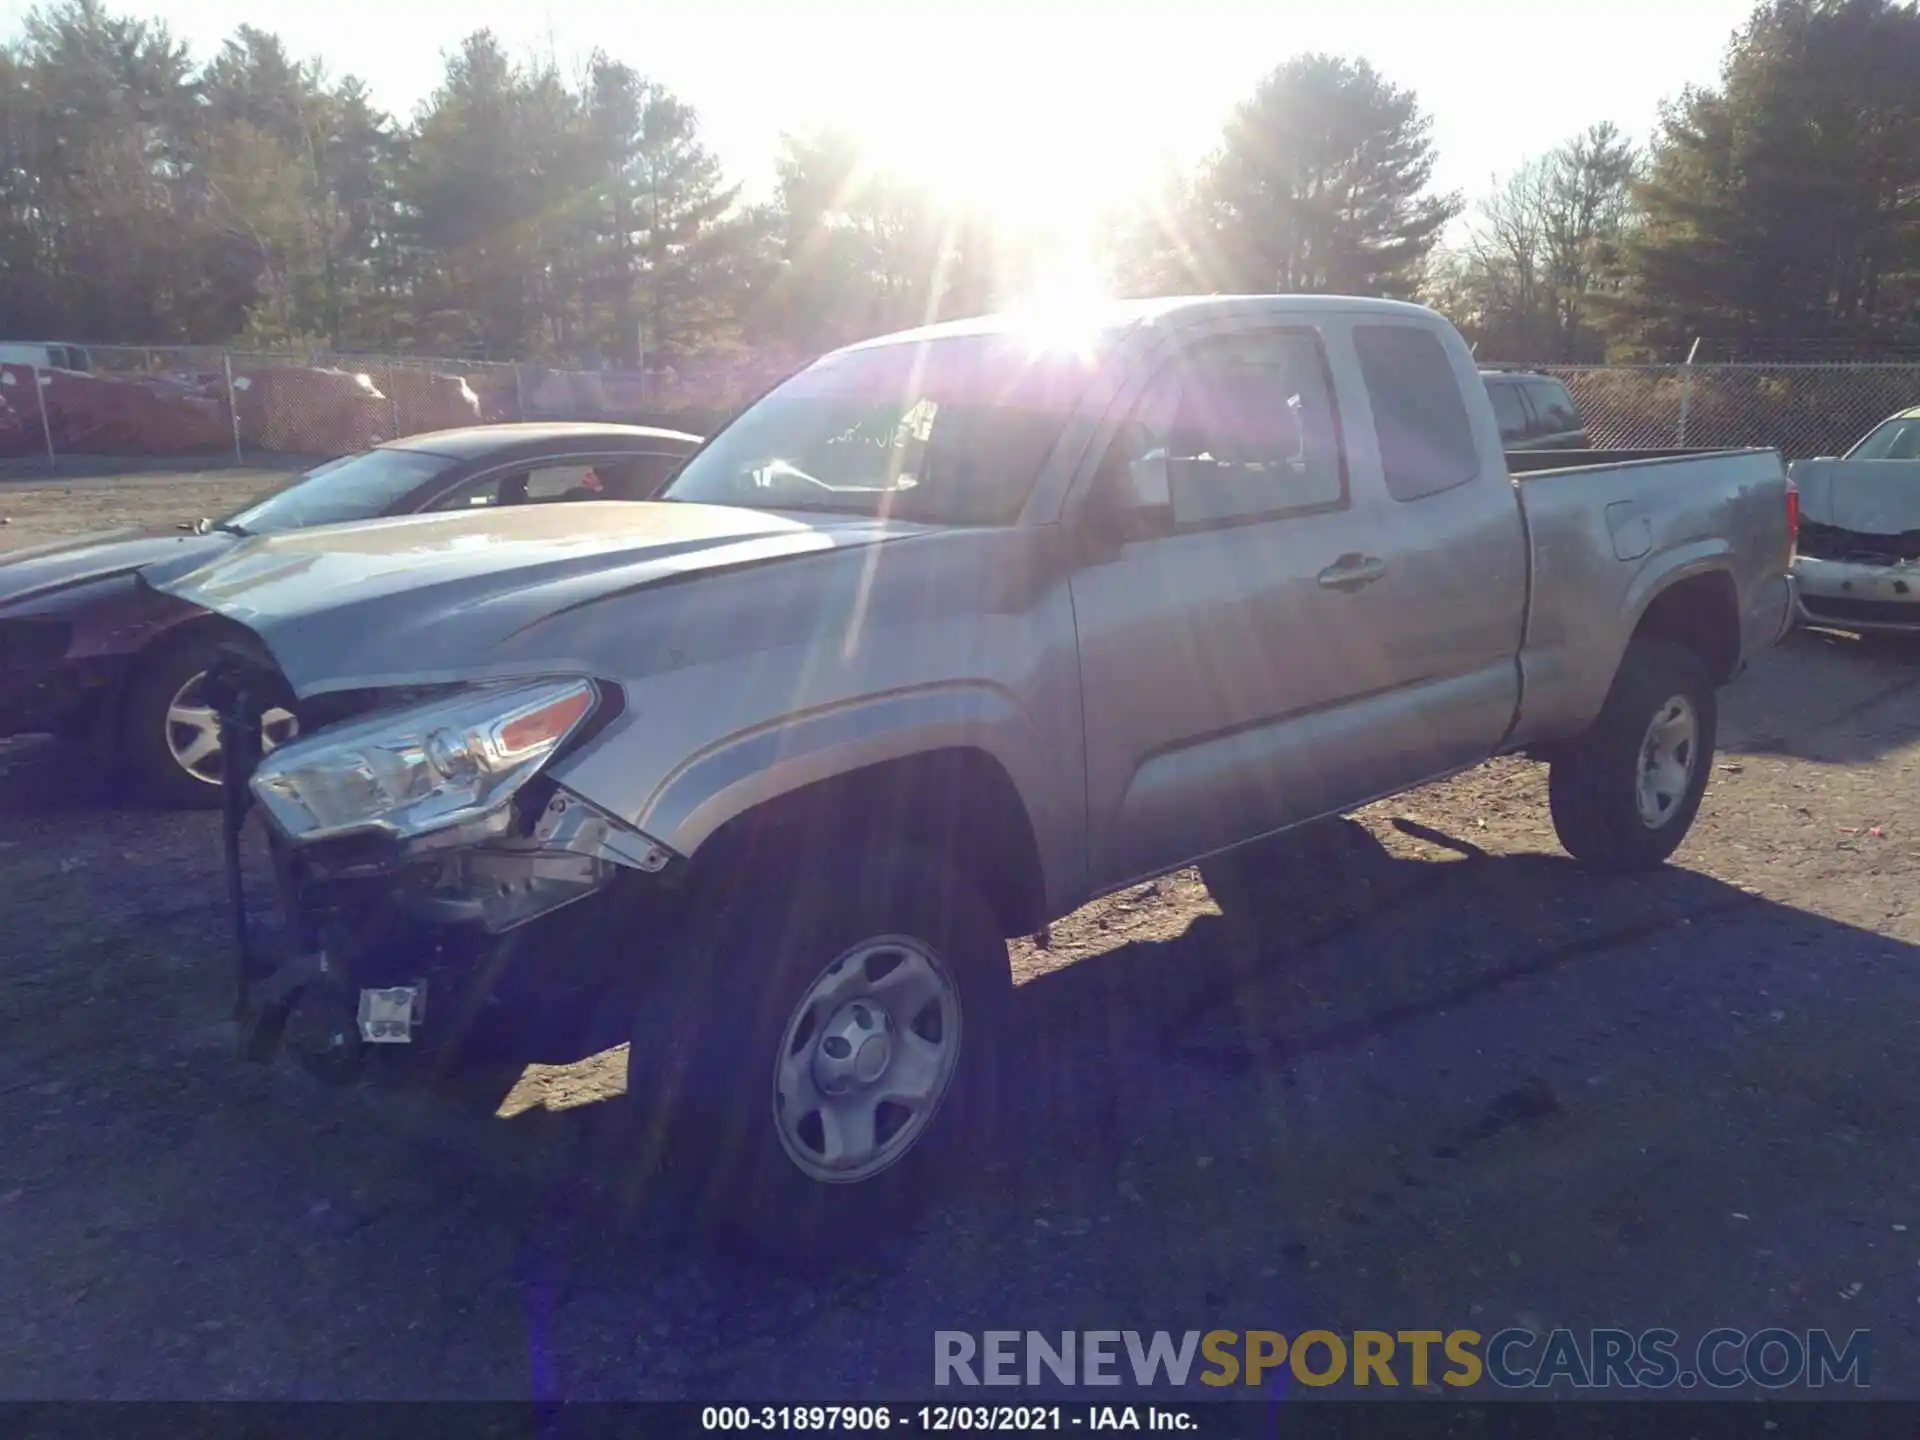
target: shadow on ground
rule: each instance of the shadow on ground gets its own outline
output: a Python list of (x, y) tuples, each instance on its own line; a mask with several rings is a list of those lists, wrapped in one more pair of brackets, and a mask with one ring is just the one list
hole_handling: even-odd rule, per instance
[(1722, 753), (1778, 756), (1839, 765), (1867, 764), (1920, 739), (1920, 705), (1912, 698), (1920, 689), (1920, 637), (1865, 635), (1803, 628), (1790, 634), (1775, 651), (1766, 654), (1722, 699)]
[[(790, 1277), (695, 1248), (669, 1183), (634, 1168), (613, 1066), (572, 1093), (593, 1103), (493, 1120), (502, 1090), (473, 1076), (452, 1094), (422, 1095), (390, 1077), (337, 1092), (235, 1062), (219, 1038), (218, 935), (209, 934), (164, 1035), (152, 1023), (168, 992), (102, 950), (85, 1014), (62, 1008), (49, 991), (10, 987), (0, 1027), (39, 1025), (36, 1065), (0, 1084), (0, 1115), (28, 1157), (0, 1202), (1, 1309), (34, 1319), (35, 1343), (0, 1361), (0, 1395), (694, 1395), (705, 1399), (927, 1394), (926, 1341), (933, 1329), (1294, 1322), (1374, 1324), (1392, 1303), (1463, 1313), (1507, 1253), (1553, 1254), (1546, 1238), (1513, 1239), (1533, 1214), (1629, 1228), (1661, 1256), (1558, 1277), (1567, 1305), (1601, 1304), (1608, 1284), (1713, 1264), (1704, 1304), (1730, 1283), (1678, 1219), (1607, 1189), (1648, 1161), (1641, 1144), (1670, 1140), (1653, 1111), (1616, 1138), (1583, 1074), (1624, 1043), (1653, 1067), (1653, 1091), (1712, 1097), (1706, 1058), (1723, 1053), (1747, 1075), (1783, 1030), (1756, 1035), (1720, 1007), (1759, 983), (1771, 1006), (1816, 1009), (1851, 992), (1814, 963), (1917, 972), (1914, 949), (1674, 868), (1637, 880), (1601, 880), (1551, 857), (1491, 857), (1434, 832), (1349, 826), (1331, 863), (1282, 869), (1257, 919), (1200, 913), (1178, 935), (1118, 946), (1033, 978), (1017, 990), (1013, 1076), (997, 1139), (919, 1228), (828, 1276)], [(1912, 1117), (1860, 1097), (1920, 1095), (1906, 1059), (1874, 1071), (1876, 1038), (1856, 1030), (1785, 1058), (1768, 1054), (1769, 1102), (1854, 1127), (1866, 1155)], [(1712, 1141), (1687, 1122), (1711, 1176), (1755, 1161), (1786, 1177), (1824, 1166), (1814, 1124), (1787, 1154), (1758, 1130)], [(1523, 1212), (1493, 1225), (1455, 1212), (1494, 1210), (1510, 1195)], [(1504, 1167), (1492, 1195), (1465, 1203), (1484, 1165)], [(1434, 1225), (1457, 1227), (1450, 1250), (1434, 1250)], [(1715, 1113), (1736, 1115), (1743, 1078)]]
[[(1012, 1069), (1000, 1143), (989, 1163), (1004, 1173), (1116, 1162), (1135, 1135), (1128, 1114), (1165, 1106), (1169, 1071), (1186, 1071), (1213, 1087), (1211, 1104), (1267, 1104), (1292, 1087), (1301, 1062), (1390, 1040), (1395, 1033), (1568, 968), (1612, 964), (1608, 952), (1633, 952), (1659, 936), (1699, 932), (1719, 920), (1774, 932), (1796, 948), (1833, 956), (1861, 952), (1920, 961), (1920, 949), (1780, 904), (1700, 873), (1675, 867), (1626, 878), (1594, 875), (1561, 856), (1486, 854), (1472, 844), (1403, 820), (1384, 839), (1353, 819), (1323, 833), (1323, 852), (1276, 866), (1259, 914), (1200, 913), (1175, 937), (1128, 943), (1041, 974), (1018, 987), (1011, 1025)], [(558, 1107), (529, 1104), (503, 1127), (543, 1146), (578, 1147), (583, 1157), (624, 1143), (617, 1050), (572, 1067), (544, 1067)], [(1531, 1123), (1558, 1109), (1537, 1077), (1526, 1077), (1438, 1146), (1466, 1147), (1511, 1124)], [(443, 1081), (441, 1094), (474, 1115), (495, 1115), (517, 1074), (495, 1070)], [(1645, 1018), (1645, 995), (1616, 996), (1628, 1030)], [(1143, 907), (1160, 902), (1162, 881), (1120, 899)], [(1161, 1121), (1175, 1133), (1189, 1122), (1171, 1111)], [(608, 1172), (591, 1162), (581, 1171), (591, 1182)], [(554, 1083), (569, 1071), (599, 1080)], [(1004, 1193), (997, 1178), (982, 1195)]]
[[(819, 1296), (921, 1340), (933, 1328), (1039, 1325), (1254, 1323), (1262, 1305), (1316, 1308), (1315, 1323), (1420, 1325), (1480, 1303), (1516, 1255), (1562, 1254), (1554, 1323), (1713, 1324), (1731, 1283), (1726, 1214), (1804, 1211), (1800, 1224), (1842, 1226), (1821, 1180), (1868, 1188), (1873, 1146), (1895, 1144), (1920, 1095), (1920, 1074), (1890, 1017), (1865, 1028), (1848, 1008), (1871, 995), (1869, 976), (1912, 975), (1920, 950), (1676, 868), (1631, 880), (1597, 878), (1554, 856), (1489, 856), (1434, 832), (1377, 836), (1350, 822), (1336, 864), (1277, 875), (1263, 919), (1200, 914), (1177, 937), (1124, 945), (1032, 979), (1018, 990), (1010, 1091), (996, 1140), (919, 1231), (820, 1281)], [(688, 1214), (645, 1177), (610, 1183), (624, 1150), (617, 1098), (560, 1113), (531, 1110), (500, 1128), (539, 1143), (550, 1160), (548, 1272), (591, 1311), (659, 1292), (663, 1262), (692, 1276), (670, 1323), (720, 1336), (732, 1297), (801, 1282), (689, 1247)], [(685, 1373), (697, 1393), (750, 1394), (723, 1347)], [(914, 1394), (925, 1388), (917, 1344), (899, 1362)], [(793, 1322), (782, 1301), (758, 1321), (762, 1338)], [(1779, 1250), (1801, 1262), (1817, 1243), (1797, 1233)], [(580, 1384), (612, 1394), (625, 1382), (611, 1372)], [(1846, 1226), (1869, 1223), (1841, 1201)]]
[[(1631, 878), (1595, 876), (1553, 855), (1502, 855), (1412, 822), (1344, 822), (1279, 864), (1255, 914), (1218, 915), (1180, 875), (1109, 898), (1056, 927), (1052, 950), (1022, 946), (1007, 1094), (995, 1139), (920, 1226), (828, 1276), (791, 1277), (689, 1245), (692, 1215), (667, 1178), (636, 1165), (615, 1053), (541, 1076), (470, 1075), (425, 1091), (390, 1073), (338, 1091), (233, 1059), (213, 817), (99, 813), (35, 761), (3, 780), (7, 924), (0, 928), (0, 1129), (14, 1139), (0, 1197), (0, 1397), (126, 1397), (930, 1397), (929, 1340), (934, 1329), (1498, 1324), (1875, 1326), (1886, 1386), (1915, 1375), (1909, 1221), (1920, 1227), (1920, 1186), (1904, 1158), (1920, 1116), (1920, 1057), (1909, 1037), (1920, 990), (1920, 948), (1677, 866)], [(1882, 723), (1858, 695), (1907, 680), (1893, 665), (1801, 636), (1728, 703), (1739, 725), (1826, 705)], [(1906, 743), (1906, 712), (1848, 751), (1848, 722), (1782, 724), (1781, 753), (1863, 756)], [(1758, 802), (1720, 817), (1747, 838), (1773, 823)]]
[(0, 738), (0, 815), (27, 820), (88, 815), (114, 811), (160, 813), (119, 773), (96, 756), (46, 735)]

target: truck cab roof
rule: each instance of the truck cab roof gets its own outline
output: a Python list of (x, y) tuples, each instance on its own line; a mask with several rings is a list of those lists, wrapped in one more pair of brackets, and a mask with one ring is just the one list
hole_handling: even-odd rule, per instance
[(1172, 328), (1237, 316), (1374, 313), (1444, 325), (1444, 319), (1427, 307), (1403, 301), (1336, 295), (1279, 294), (1275, 295), (1197, 295), (1103, 301), (1085, 306), (1015, 309), (919, 327), (851, 344), (836, 353), (973, 335), (1017, 334), (1034, 330), (1110, 336), (1147, 325)]

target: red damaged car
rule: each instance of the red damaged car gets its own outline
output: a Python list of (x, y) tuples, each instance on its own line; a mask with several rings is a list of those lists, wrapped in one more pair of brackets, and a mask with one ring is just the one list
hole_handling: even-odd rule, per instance
[[(124, 530), (0, 553), (0, 736), (51, 732), (113, 766), (151, 798), (175, 806), (217, 806), (222, 761), (216, 717), (201, 693), (202, 678), (221, 634), (220, 620), (137, 583), (139, 572), (183, 574), (251, 536), (328, 524), (478, 507), (588, 500), (650, 499), (701, 442), (698, 436), (670, 430), (613, 424), (532, 424), (482, 426), (412, 436), (323, 464), (267, 498), (219, 521), (200, 521), (175, 532)], [(268, 716), (266, 740), (275, 745), (293, 734), (292, 716)]]

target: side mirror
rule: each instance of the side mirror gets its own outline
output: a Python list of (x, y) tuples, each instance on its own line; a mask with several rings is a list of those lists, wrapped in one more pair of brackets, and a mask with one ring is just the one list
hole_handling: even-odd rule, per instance
[(1129, 508), (1155, 519), (1171, 520), (1173, 507), (1167, 455), (1164, 449), (1157, 449), (1144, 456), (1131, 459), (1124, 468), (1124, 492)]
[(208, 533), (210, 526), (209, 519), (202, 517), (193, 522), (191, 529), (193, 534), (202, 535)]
[(1159, 446), (1137, 455), (1124, 438), (1116, 444), (1094, 481), (1093, 512), (1101, 529), (1115, 540), (1125, 541), (1160, 532), (1172, 524), (1173, 512), (1170, 476), (1165, 448)]

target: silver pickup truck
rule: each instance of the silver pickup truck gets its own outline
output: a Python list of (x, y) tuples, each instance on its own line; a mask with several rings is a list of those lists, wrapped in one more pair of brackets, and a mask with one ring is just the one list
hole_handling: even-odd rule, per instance
[[(1516, 481), (1470, 351), (1443, 318), (1413, 305), (1341, 298), (1243, 297), (1128, 302), (1073, 328), (988, 318), (881, 339), (833, 353), (770, 392), (696, 453), (658, 502), (387, 520), (258, 538), (159, 586), (210, 611), (234, 642), (208, 684), (225, 717), (227, 829), (247, 1044), (339, 1059), (392, 1043), (430, 1052), (502, 1030), (555, 1062), (628, 1039), (629, 1092), (727, 1230), (789, 1255), (862, 1244), (911, 1209), (993, 1109), (997, 1027), (1012, 992), (1006, 943), (1116, 888), (1196, 863), (1224, 909), (1257, 905), (1277, 834), (1513, 751), (1549, 762), (1552, 818), (1569, 852), (1597, 867), (1662, 863), (1687, 833), (1712, 769), (1717, 691), (1790, 625), (1791, 505), (1776, 452), (1526, 455)], [(300, 738), (263, 754), (254, 717), (278, 704), (299, 715)]]

